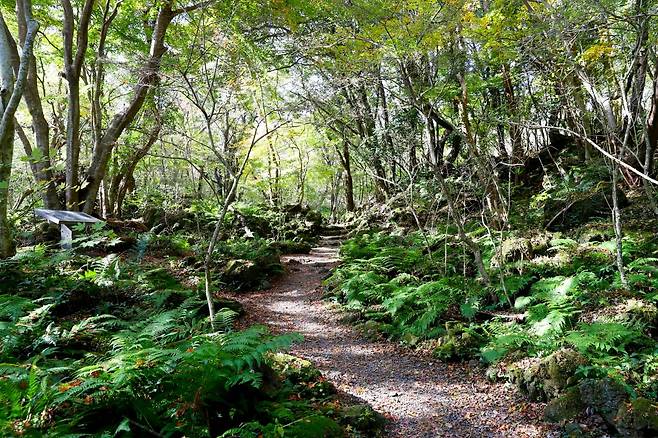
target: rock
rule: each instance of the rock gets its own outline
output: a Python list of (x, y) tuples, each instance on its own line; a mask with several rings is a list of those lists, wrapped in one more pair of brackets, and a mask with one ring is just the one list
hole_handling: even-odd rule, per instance
[(368, 320), (356, 326), (360, 333), (365, 337), (369, 339), (375, 340), (380, 338), (384, 332), (385, 324), (372, 320)]
[(299, 438), (341, 438), (345, 435), (340, 425), (330, 418), (320, 415), (312, 415), (303, 418), (287, 427), (285, 431), (286, 435), (287, 436)]
[(530, 239), (519, 237), (511, 237), (503, 241), (497, 255), (492, 260), (492, 267), (498, 267), (507, 263), (524, 260), (530, 260), (534, 257), (533, 248)]
[(310, 361), (298, 357), (283, 353), (276, 353), (269, 356), (269, 365), (279, 374), (290, 380), (291, 382), (296, 384), (301, 383), (309, 383), (318, 380), (321, 376), (320, 371), (315, 368)]
[(461, 359), (467, 359), (476, 354), (484, 342), (484, 337), (473, 330), (469, 330), (466, 326), (459, 322), (450, 321), (445, 323), (446, 334), (437, 339), (433, 352), (433, 356), (445, 361)]
[(563, 395), (548, 402), (544, 411), (544, 418), (546, 422), (557, 423), (572, 419), (581, 413), (586, 407), (581, 398), (579, 387), (571, 387)]
[(274, 243), (274, 247), (278, 249), (281, 254), (307, 254), (311, 252), (312, 246), (309, 242), (304, 241), (286, 240), (282, 240)]
[(618, 410), (616, 418), (616, 427), (621, 436), (634, 438), (658, 436), (658, 404), (655, 403), (645, 398), (637, 398), (631, 402), (623, 404)]
[(265, 251), (254, 260), (236, 258), (226, 261), (219, 274), (219, 276), (222, 282), (232, 288), (239, 291), (243, 290), (256, 289), (260, 290), (265, 289), (271, 285), (267, 279), (268, 275), (272, 275), (282, 271), (282, 266), (280, 263), (278, 250), (271, 251)]
[(607, 223), (595, 223), (597, 222), (584, 225), (578, 232), (578, 241), (581, 243), (605, 242), (613, 239), (615, 235), (613, 227)]
[(549, 378), (544, 380), (543, 388), (547, 398), (552, 398), (556, 396), (566, 388), (575, 383), (575, 376), (577, 369), (587, 363), (587, 359), (580, 353), (572, 349), (565, 348), (557, 351), (546, 358), (542, 363), (546, 368), (546, 373)]
[(410, 346), (412, 347), (417, 345), (419, 343), (420, 339), (419, 337), (411, 333), (406, 332), (402, 335), (400, 339), (400, 342), (405, 345)]
[(341, 317), (339, 321), (343, 324), (347, 324), (351, 325), (357, 323), (361, 318), (361, 313), (357, 311), (346, 311)]
[(512, 364), (507, 368), (506, 373), (508, 380), (517, 385), (521, 391), (525, 393), (533, 400), (549, 400), (558, 396), (568, 387), (576, 383), (575, 371), (587, 363), (587, 359), (575, 350), (566, 348), (557, 351), (547, 357), (531, 361), (525, 360), (518, 364)]
[(271, 354), (268, 363), (277, 375), (281, 376), (295, 386), (295, 392), (305, 399), (323, 399), (335, 393), (336, 389), (327, 379), (323, 378), (321, 372), (308, 361), (294, 356), (283, 353)]
[[(604, 185), (601, 189), (593, 192), (585, 193), (579, 193), (574, 197), (565, 200), (559, 199), (548, 200), (544, 206), (544, 225), (547, 230), (552, 231), (564, 231), (572, 229), (582, 225), (588, 222), (595, 217), (607, 217), (611, 214), (609, 205), (613, 205), (610, 196), (610, 186)], [(621, 208), (630, 204), (623, 191), (618, 190), (619, 204)]]
[(534, 256), (541, 255), (546, 255), (547, 252), (550, 246), (550, 242), (553, 237), (551, 233), (545, 232), (539, 232), (531, 236), (530, 241), (532, 247), (532, 251)]
[(345, 407), (340, 414), (340, 419), (341, 423), (348, 425), (362, 433), (366, 436), (373, 436), (383, 429), (386, 423), (386, 419), (367, 404), (359, 404)]
[(602, 416), (609, 424), (613, 424), (621, 406), (628, 401), (629, 396), (625, 389), (620, 383), (608, 378), (602, 379), (586, 379), (581, 381), (578, 386), (582, 402), (587, 407), (589, 407)]

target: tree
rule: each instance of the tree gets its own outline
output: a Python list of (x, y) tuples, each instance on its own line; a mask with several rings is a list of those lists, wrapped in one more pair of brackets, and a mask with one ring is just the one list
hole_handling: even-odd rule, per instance
[(12, 168), (15, 128), (15, 114), (25, 89), (28, 72), (32, 59), (34, 45), (39, 24), (32, 17), (31, 0), (21, 0), (16, 4), (17, 14), (22, 14), (26, 24), (26, 31), (22, 48), (18, 71), (14, 74), (12, 58), (13, 60), (12, 42), (7, 26), (1, 11), (0, 12), (0, 113), (2, 117), (0, 121), (0, 259), (13, 255), (15, 248), (11, 233), (11, 227), (7, 217), (9, 198), (9, 186)]

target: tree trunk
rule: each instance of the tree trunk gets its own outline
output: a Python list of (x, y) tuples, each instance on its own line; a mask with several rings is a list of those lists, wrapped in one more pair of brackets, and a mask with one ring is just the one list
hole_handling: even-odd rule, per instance
[(349, 144), (348, 140), (343, 140), (343, 144), (342, 151), (337, 148), (337, 152), (342, 165), (345, 171), (345, 191), (346, 211), (351, 212), (355, 211), (354, 190), (353, 178), (352, 174)]
[(509, 132), (512, 149), (511, 158), (512, 156), (512, 163), (522, 163), (524, 159), (524, 153), (521, 135), (521, 129), (516, 122), (518, 122), (518, 109), (517, 100), (514, 92), (514, 88), (508, 65), (503, 65), (502, 71), (503, 75), (503, 79), (504, 93), (506, 98), (508, 110), (511, 121), (509, 124)]
[(94, 149), (90, 166), (87, 175), (87, 187), (83, 211), (91, 214), (94, 210), (100, 184), (105, 174), (112, 151), (117, 141), (126, 128), (131, 124), (142, 107), (149, 91), (158, 81), (161, 60), (166, 51), (165, 40), (166, 32), (171, 22), (175, 16), (188, 10), (172, 10), (171, 1), (167, 1), (159, 10), (151, 38), (151, 44), (149, 56), (145, 66), (141, 71), (138, 83), (135, 87), (134, 94), (129, 104), (125, 109), (114, 116), (97, 145)]
[[(10, 257), (15, 254), (15, 246), (12, 236), (11, 227), (7, 216), (8, 212), (9, 196), (9, 182), (11, 175), (13, 155), (14, 137), (14, 122), (13, 117), (7, 125), (4, 136), (0, 137), (0, 259)], [(2, 111), (7, 106), (9, 99), (3, 93), (2, 100)], [(0, 61), (5, 62), (1, 54)], [(4, 84), (4, 77), (2, 77), (3, 82)]]
[[(45, 207), (49, 209), (60, 209), (60, 204), (53, 176), (50, 152), (49, 124), (44, 115), (42, 102), (39, 94), (35, 55), (31, 54), (29, 61), (29, 67), (26, 79), (23, 97), (31, 116), (38, 154), (37, 159), (30, 160), (31, 168), (35, 180), (44, 187), (42, 197)], [(24, 1), (20, 0), (17, 7), (18, 40), (21, 46), (25, 46), (25, 42), (28, 31), (28, 27), (24, 12), (25, 8)], [(16, 42), (3, 22), (0, 22), (0, 32), (4, 32), (9, 43), (14, 74), (18, 75), (20, 64), (20, 57), (18, 53)], [(31, 149), (30, 156), (34, 158), (35, 151)], [(26, 132), (23, 141), (28, 138)]]
[(39, 24), (32, 17), (30, 0), (23, 0), (19, 6), (23, 8), (23, 13), (26, 19), (26, 35), (18, 70), (15, 76), (12, 64), (12, 39), (6, 30), (7, 26), (0, 11), (0, 111), (1, 118), (0, 123), (0, 258), (11, 257), (15, 252), (15, 247), (8, 218), (9, 188), (12, 167), (14, 140), (14, 117), (25, 88), (31, 58), (33, 54), (33, 48)]
[(139, 163), (148, 153), (159, 137), (162, 124), (158, 123), (151, 131), (145, 144), (123, 163), (112, 179), (108, 195), (110, 207), (107, 211), (117, 217), (121, 217), (122, 204), (128, 192), (134, 188), (134, 171)]
[(88, 44), (88, 31), (94, 0), (86, 0), (78, 21), (76, 54), (73, 53), (74, 17), (73, 9), (70, 0), (60, 0), (64, 14), (63, 33), (64, 49), (64, 75), (68, 83), (68, 109), (66, 123), (66, 208), (73, 211), (78, 211), (80, 207), (79, 202), (79, 165), (80, 143), (80, 77), (85, 54)]

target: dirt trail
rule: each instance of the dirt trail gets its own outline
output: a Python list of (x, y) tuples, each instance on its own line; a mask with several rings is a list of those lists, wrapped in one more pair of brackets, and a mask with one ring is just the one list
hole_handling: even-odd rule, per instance
[(445, 364), (428, 357), (416, 355), (389, 342), (367, 340), (351, 327), (338, 323), (339, 315), (322, 298), (321, 281), (337, 261), (337, 249), (332, 246), (314, 249), (310, 255), (287, 256), (282, 259), (288, 272), (269, 290), (236, 296), (246, 307), (249, 322), (266, 323), (275, 333), (298, 332), (304, 336), (304, 342), (294, 346), (291, 352), (313, 362), (342, 393), (361, 399), (391, 420), (387, 430), (390, 437), (546, 437), (555, 435), (537, 419), (541, 411), (542, 405), (527, 403), (511, 386), (491, 383), (484, 378), (480, 369), (460, 364)]

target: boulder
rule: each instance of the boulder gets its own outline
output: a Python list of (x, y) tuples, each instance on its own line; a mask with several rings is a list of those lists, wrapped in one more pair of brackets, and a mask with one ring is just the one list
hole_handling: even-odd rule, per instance
[(548, 378), (544, 380), (544, 392), (548, 398), (554, 397), (576, 381), (575, 376), (577, 369), (587, 363), (587, 359), (577, 351), (565, 348), (557, 351), (546, 358), (542, 363), (545, 367), (546, 374)]
[(347, 311), (340, 317), (339, 321), (340, 323), (345, 324), (351, 325), (355, 324), (360, 321), (361, 317), (361, 312), (355, 311)]
[(365, 337), (369, 339), (375, 340), (380, 339), (385, 332), (385, 329), (387, 325), (377, 321), (372, 320), (368, 320), (356, 326), (356, 327), (361, 334)]
[[(544, 227), (550, 231), (566, 231), (580, 226), (589, 222), (592, 218), (599, 217), (604, 217), (606, 218), (610, 216), (610, 205), (612, 205), (610, 186), (605, 186), (601, 189), (596, 191), (584, 193), (579, 193), (568, 199), (552, 199), (547, 201), (544, 206)], [(618, 190), (619, 205), (622, 208), (630, 204), (623, 191)]]
[(583, 404), (578, 387), (571, 387), (561, 396), (553, 399), (547, 403), (544, 412), (544, 420), (553, 423), (559, 423), (573, 418), (580, 414), (587, 407)]
[(530, 362), (525, 361), (518, 366), (510, 365), (507, 370), (507, 378), (517, 385), (521, 391), (525, 393), (533, 400), (549, 400), (558, 396), (568, 387), (576, 383), (576, 370), (587, 363), (587, 359), (575, 350), (566, 348), (557, 351), (544, 358)]
[(445, 361), (464, 359), (468, 359), (476, 354), (485, 341), (482, 335), (472, 330), (469, 330), (464, 324), (457, 322), (446, 322), (445, 326), (446, 334), (437, 339), (433, 352), (433, 356)]
[(620, 383), (608, 378), (601, 379), (584, 379), (578, 385), (581, 399), (584, 405), (592, 409), (602, 417), (610, 424), (614, 424), (617, 414), (622, 406), (628, 401), (629, 397), (628, 393)]
[(583, 379), (578, 385), (569, 387), (562, 395), (549, 401), (544, 412), (545, 421), (556, 423), (572, 419), (586, 410), (590, 410), (599, 415), (609, 424), (619, 428), (617, 424), (622, 418), (624, 426), (631, 429), (637, 427), (649, 427), (655, 417), (650, 415), (651, 409), (650, 404), (638, 403), (638, 410), (642, 412), (638, 418), (633, 411), (633, 404), (628, 404), (629, 396), (625, 389), (620, 383), (608, 378), (602, 379)]
[(293, 384), (306, 384), (317, 380), (322, 377), (320, 371), (315, 368), (310, 361), (291, 355), (283, 353), (276, 353), (269, 356), (268, 364), (279, 374), (290, 380)]
[(630, 402), (623, 404), (618, 410), (616, 418), (616, 427), (621, 436), (635, 438), (650, 437), (654, 437), (658, 436), (658, 404), (645, 398), (638, 398)]
[(524, 260), (528, 260), (532, 259), (534, 255), (531, 240), (523, 237), (511, 237), (504, 240), (503, 241), (496, 256), (492, 260), (492, 267), (498, 267), (507, 263)]
[(376, 436), (384, 427), (386, 423), (386, 419), (367, 404), (358, 404), (343, 408), (340, 414), (340, 422), (364, 434), (364, 436)]

